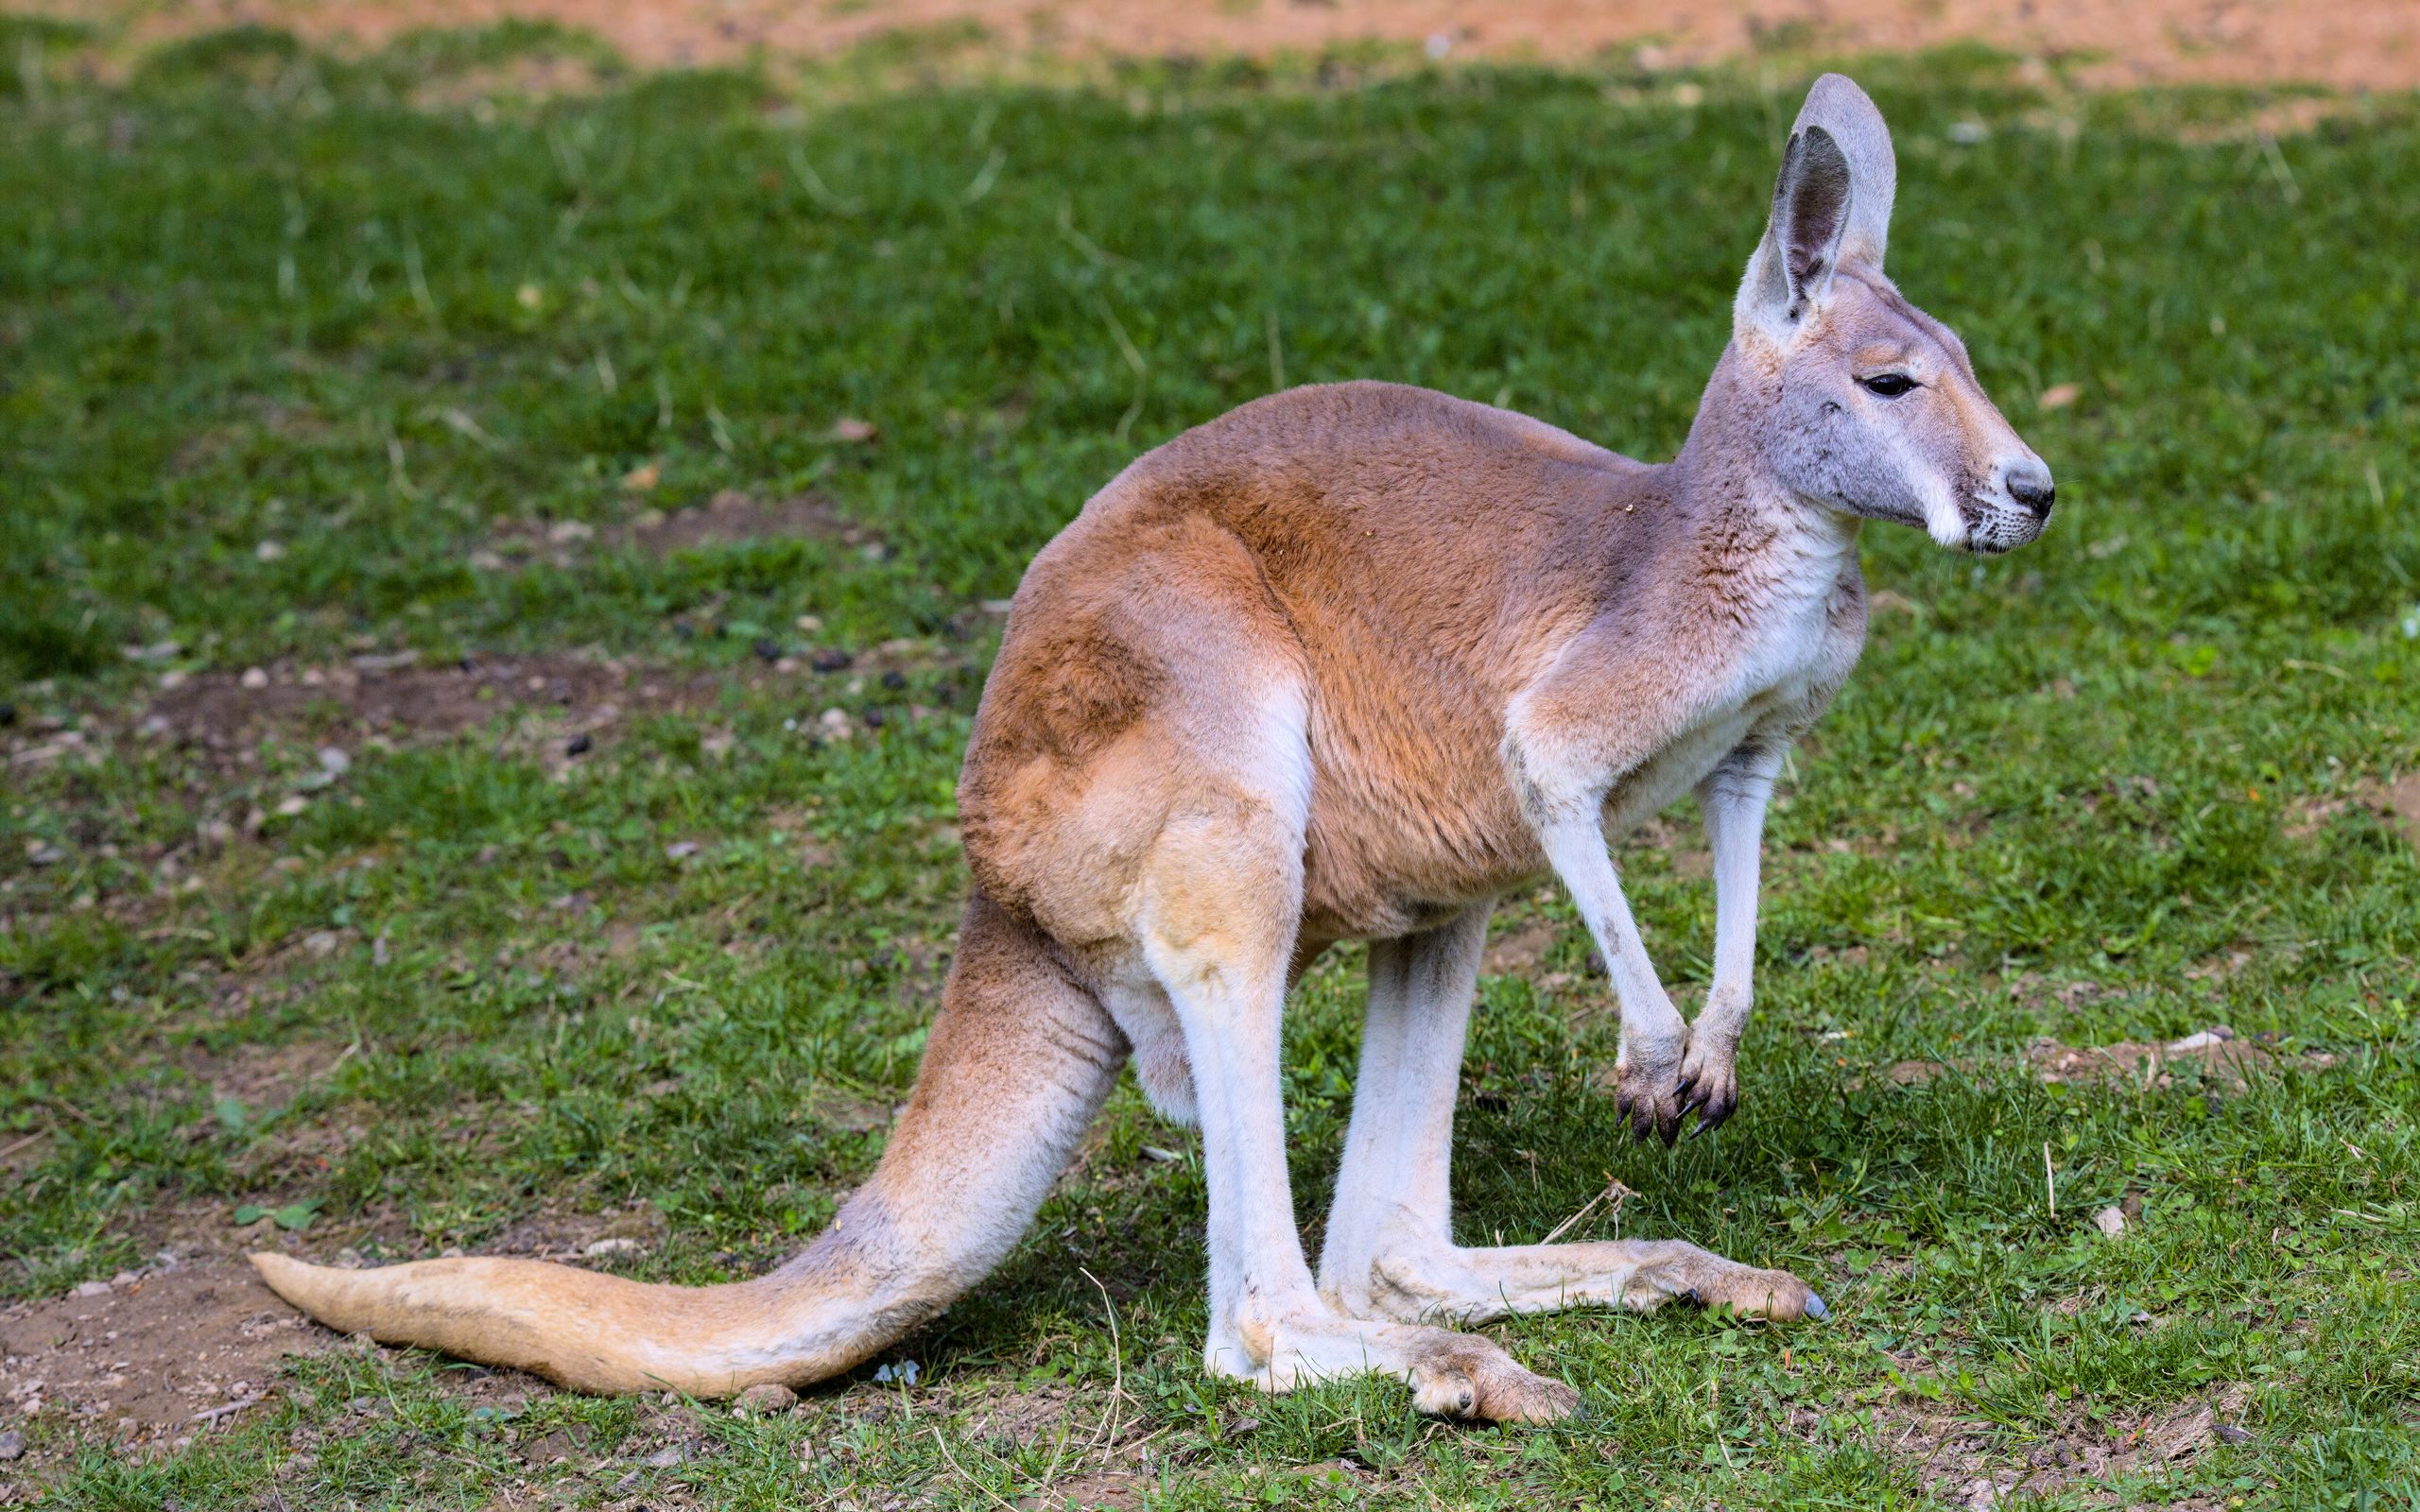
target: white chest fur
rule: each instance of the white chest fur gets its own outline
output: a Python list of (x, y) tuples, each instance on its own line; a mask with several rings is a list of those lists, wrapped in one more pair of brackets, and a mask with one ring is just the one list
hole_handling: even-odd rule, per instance
[(1624, 834), (1678, 799), (1750, 738), (1795, 729), (1829, 691), (1827, 676), (1842, 656), (1833, 607), (1855, 551), (1854, 539), (1794, 537), (1776, 544), (1753, 588), (1756, 609), (1681, 730), (1650, 759), (1607, 789), (1602, 816), (1608, 834)]

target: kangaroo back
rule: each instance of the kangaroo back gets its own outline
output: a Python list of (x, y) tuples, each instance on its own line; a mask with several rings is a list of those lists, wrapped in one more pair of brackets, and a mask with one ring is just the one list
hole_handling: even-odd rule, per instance
[(693, 1288), (644, 1283), (552, 1263), (501, 1258), (445, 1259), (356, 1271), (312, 1265), (271, 1252), (251, 1257), (271, 1289), (330, 1328), (530, 1371), (564, 1386), (603, 1393), (662, 1388), (717, 1398), (767, 1382), (798, 1386), (851, 1369), (939, 1311), (994, 1266), (1022, 1234), (1109, 1091), (1128, 1045), (1097, 999), (1061, 966), (1039, 933), (976, 893), (966, 908), (956, 958), (912, 1096), (872, 1178), (848, 1200), (829, 1229), (773, 1274), (748, 1282)]

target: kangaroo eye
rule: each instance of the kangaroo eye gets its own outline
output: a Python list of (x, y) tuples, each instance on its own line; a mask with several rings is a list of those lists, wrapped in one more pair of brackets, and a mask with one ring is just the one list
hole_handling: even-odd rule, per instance
[(1878, 397), (1890, 399), (1904, 395), (1919, 386), (1914, 380), (1905, 374), (1893, 372), (1880, 374), (1860, 381), (1862, 387)]

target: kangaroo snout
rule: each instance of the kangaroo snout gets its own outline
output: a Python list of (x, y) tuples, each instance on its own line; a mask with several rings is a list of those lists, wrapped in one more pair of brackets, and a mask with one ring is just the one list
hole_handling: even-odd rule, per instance
[(2028, 457), (2003, 466), (2002, 486), (2008, 496), (2041, 521), (2046, 521), (2051, 512), (2055, 496), (2054, 479), (2048, 466), (2037, 457)]

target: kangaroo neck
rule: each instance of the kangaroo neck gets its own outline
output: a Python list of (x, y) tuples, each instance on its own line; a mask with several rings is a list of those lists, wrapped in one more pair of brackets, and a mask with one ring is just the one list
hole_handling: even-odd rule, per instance
[(1666, 470), (1664, 483), (1684, 524), (1683, 543), (1714, 564), (1744, 569), (1752, 558), (1775, 553), (1788, 558), (1845, 559), (1855, 555), (1861, 522), (1856, 517), (1802, 497), (1777, 478), (1766, 459), (1765, 432), (1774, 423), (1778, 381), (1757, 373), (1734, 344), (1726, 346), (1708, 381), (1685, 444)]

